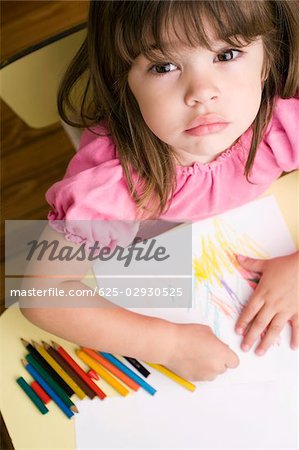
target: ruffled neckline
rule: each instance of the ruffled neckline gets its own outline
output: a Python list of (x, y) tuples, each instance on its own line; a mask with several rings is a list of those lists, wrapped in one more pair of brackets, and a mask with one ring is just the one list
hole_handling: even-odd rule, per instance
[(237, 152), (240, 158), (240, 152), (244, 151), (244, 147), (243, 142), (245, 137), (247, 138), (252, 130), (248, 129), (233, 145), (219, 155), (212, 161), (208, 163), (195, 162), (188, 166), (185, 166), (177, 164), (176, 169), (177, 173), (185, 175), (191, 175), (197, 173), (198, 171), (205, 172), (213, 171), (214, 170), (228, 160), (231, 160)]

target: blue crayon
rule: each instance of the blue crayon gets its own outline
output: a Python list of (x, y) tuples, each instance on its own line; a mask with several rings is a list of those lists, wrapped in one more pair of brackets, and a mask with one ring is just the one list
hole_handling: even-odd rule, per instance
[(35, 369), (31, 364), (25, 362), (23, 363), (26, 369), (45, 391), (53, 400), (57, 405), (64, 413), (68, 418), (70, 418), (74, 415), (73, 411), (71, 411), (61, 399), (48, 384)]
[(109, 353), (103, 352), (97, 352), (104, 357), (132, 379), (137, 383), (145, 390), (152, 395), (156, 394), (156, 389), (155, 389), (136, 374), (118, 359), (116, 357)]

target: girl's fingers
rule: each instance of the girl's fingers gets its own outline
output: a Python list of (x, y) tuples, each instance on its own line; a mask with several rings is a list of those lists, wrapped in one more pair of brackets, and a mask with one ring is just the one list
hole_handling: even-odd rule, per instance
[(262, 273), (262, 270), (263, 272), (265, 266), (266, 260), (255, 259), (241, 255), (237, 255), (236, 254), (238, 262), (242, 265), (241, 266), (247, 270), (252, 271), (258, 273)]
[(251, 323), (248, 331), (241, 345), (242, 350), (247, 352), (251, 348), (254, 343), (260, 336), (264, 329), (267, 328), (273, 317), (273, 314), (269, 308), (263, 307), (258, 313)]
[(225, 363), (226, 368), (236, 368), (239, 364), (239, 358), (235, 352), (234, 352), (229, 348), (228, 348), (226, 364)]
[(299, 344), (299, 329), (298, 314), (296, 314), (290, 319), (292, 329), (291, 334), (291, 347), (294, 351), (295, 350), (298, 348)]
[(266, 331), (265, 335), (262, 338), (260, 343), (255, 351), (256, 354), (260, 356), (264, 354), (269, 348), (272, 345), (276, 342), (283, 328), (288, 320), (288, 316), (286, 316), (282, 314), (277, 314), (272, 320)]
[(258, 291), (258, 287), (257, 289), (240, 315), (235, 327), (237, 334), (242, 335), (244, 335), (245, 331), (250, 323), (258, 313), (261, 309), (263, 307), (264, 303), (263, 299), (259, 296)]

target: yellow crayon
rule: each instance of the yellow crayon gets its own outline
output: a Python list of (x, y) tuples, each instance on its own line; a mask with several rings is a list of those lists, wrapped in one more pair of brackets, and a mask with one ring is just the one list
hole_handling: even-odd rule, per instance
[(129, 392), (129, 390), (127, 389), (120, 383), (111, 375), (96, 361), (82, 350), (77, 350), (76, 353), (79, 358), (84, 362), (92, 369), (96, 371), (106, 382), (116, 390), (123, 396), (126, 396)]
[(193, 383), (190, 382), (179, 376), (165, 367), (161, 365), (147, 362), (145, 363), (147, 364), (158, 371), (167, 376), (174, 381), (191, 391), (195, 391), (196, 387)]
[(83, 399), (86, 395), (80, 387), (75, 382), (61, 367), (54, 359), (45, 349), (43, 346), (39, 345), (35, 343), (33, 344), (36, 349), (41, 355), (58, 374), (70, 387), (75, 393), (78, 397), (79, 399)]

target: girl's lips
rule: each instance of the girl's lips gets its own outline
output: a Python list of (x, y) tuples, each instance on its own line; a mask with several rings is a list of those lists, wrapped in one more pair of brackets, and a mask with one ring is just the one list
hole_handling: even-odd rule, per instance
[(226, 121), (221, 115), (213, 113), (212, 114), (211, 112), (206, 114), (197, 116), (197, 117), (190, 122), (186, 129), (189, 130), (195, 128), (199, 126), (212, 124), (219, 123), (227, 123), (227, 119)]
[(201, 115), (197, 117), (190, 123), (185, 131), (186, 134), (193, 136), (200, 136), (220, 132), (230, 124), (220, 115), (215, 113), (210, 112), (204, 115)]
[(205, 135), (219, 132), (226, 128), (229, 124), (228, 122), (216, 122), (214, 123), (208, 123), (196, 126), (196, 127), (185, 130), (185, 133), (192, 136), (201, 136)]

